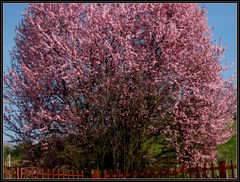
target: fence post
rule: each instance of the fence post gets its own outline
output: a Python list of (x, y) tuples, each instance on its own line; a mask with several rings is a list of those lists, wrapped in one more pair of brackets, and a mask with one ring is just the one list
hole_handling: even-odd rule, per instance
[(160, 165), (159, 170), (160, 179), (162, 176), (162, 167)]
[(19, 167), (17, 167), (17, 179), (19, 179)]
[(72, 178), (75, 178), (75, 172), (73, 168), (72, 173)]
[(157, 174), (156, 172), (157, 170), (157, 165), (153, 165), (153, 175), (155, 179)]
[(226, 170), (225, 161), (220, 161), (219, 164), (219, 168), (220, 178), (226, 178)]
[(38, 178), (38, 167), (36, 167), (36, 178)]
[(97, 178), (101, 178), (100, 171), (101, 170), (97, 169)]
[(65, 178), (64, 168), (63, 170), (62, 168), (62, 178)]
[(232, 178), (234, 178), (234, 168), (232, 160), (231, 161), (231, 168), (232, 174)]
[(13, 167), (11, 165), (10, 170), (10, 178), (13, 178)]
[(33, 178), (34, 174), (33, 175), (34, 171), (33, 167), (31, 167), (31, 168), (31, 178)]
[(212, 161), (211, 163), (212, 174), (212, 178), (214, 178), (214, 166)]
[(23, 176), (23, 169), (24, 168), (20, 167), (20, 177), (22, 180)]
[(90, 173), (92, 173), (91, 177), (94, 178), (100, 178), (100, 172), (97, 168), (97, 170), (92, 170), (92, 172)]
[(113, 176), (113, 169), (112, 171), (110, 168), (109, 173), (110, 178), (114, 177)]
[(103, 178), (107, 178), (107, 170), (104, 170), (104, 173)]
[(167, 178), (169, 178), (169, 163), (167, 166)]
[(204, 172), (204, 177), (207, 178), (207, 172), (206, 163), (205, 161), (203, 170)]
[(60, 172), (59, 167), (57, 171), (58, 178), (60, 178)]
[(25, 169), (25, 178), (28, 178), (28, 170), (26, 166)]
[(53, 168), (52, 171), (52, 178), (55, 178), (55, 172)]
[(42, 178), (44, 178), (44, 168), (42, 168)]
[(181, 165), (182, 174), (182, 178), (184, 178), (184, 167), (185, 166)]
[(6, 168), (4, 164), (3, 171), (3, 177), (6, 178)]
[(197, 163), (196, 170), (196, 178), (199, 178), (200, 177), (199, 172), (198, 164)]
[(191, 179), (192, 177), (192, 171), (191, 164), (189, 164), (189, 175)]
[(47, 169), (47, 178), (51, 178), (50, 177), (49, 174), (50, 176), (50, 171), (51, 170)]
[(177, 165), (175, 164), (174, 169), (174, 173), (176, 179), (177, 176)]

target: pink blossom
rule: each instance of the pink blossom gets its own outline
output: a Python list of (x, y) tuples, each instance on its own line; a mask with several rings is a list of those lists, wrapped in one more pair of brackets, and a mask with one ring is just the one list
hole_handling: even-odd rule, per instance
[[(28, 131), (34, 136), (37, 126), (46, 126), (39, 129), (43, 138), (48, 125), (53, 130), (57, 128), (66, 132), (58, 133), (62, 138), (74, 135), (81, 139), (79, 144), (88, 146), (99, 139), (102, 134), (110, 133), (117, 128), (133, 129), (140, 138), (145, 131), (150, 137), (158, 132), (164, 135), (166, 139), (176, 151), (179, 161), (186, 162), (186, 157), (190, 158), (190, 163), (195, 163), (200, 160), (214, 159), (216, 155), (216, 146), (229, 140), (233, 134), (232, 130), (227, 128), (231, 122), (233, 114), (236, 110), (236, 90), (232, 80), (223, 80), (220, 71), (224, 70), (221, 61), (224, 51), (221, 44), (213, 45), (211, 31), (208, 25), (206, 13), (199, 8), (197, 4), (173, 3), (115, 4), (83, 5), (79, 3), (73, 4), (33, 4), (28, 7), (22, 23), (17, 27), (16, 44), (17, 49), (12, 50), (13, 61), (17, 63), (4, 77), (4, 83), (7, 87), (5, 95), (6, 101), (20, 109), (18, 113), (7, 112), (4, 118), (13, 131), (23, 130)], [(94, 133), (90, 140), (87, 135), (90, 133)], [(78, 17), (82, 14), (86, 15), (86, 19)], [(24, 125), (23, 129), (18, 127)]]

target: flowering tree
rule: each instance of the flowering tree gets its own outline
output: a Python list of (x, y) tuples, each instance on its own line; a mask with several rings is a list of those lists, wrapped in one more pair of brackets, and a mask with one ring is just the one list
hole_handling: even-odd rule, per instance
[(224, 50), (220, 44), (213, 44), (211, 30), (207, 23), (207, 18), (204, 8), (200, 8), (195, 4), (173, 4), (163, 3), (147, 4), (35, 4), (28, 6), (21, 24), (17, 27), (16, 46), (12, 51), (12, 67), (4, 77), (5, 89), (5, 98), (8, 102), (5, 109), (4, 119), (7, 127), (17, 134), (12, 140), (19, 141), (28, 141), (34, 144), (42, 145), (44, 150), (48, 150), (56, 140), (67, 138), (74, 138), (81, 147), (99, 164), (104, 164), (109, 157), (114, 168), (118, 163), (121, 168), (131, 169), (135, 162), (143, 159), (147, 148), (144, 143), (148, 139), (161, 136), (173, 147), (180, 162), (189, 163), (214, 159), (216, 155), (216, 145), (227, 141), (232, 135), (231, 127), (232, 117), (236, 109), (236, 96), (235, 89), (231, 81), (224, 81), (220, 73), (223, 69), (220, 62)]

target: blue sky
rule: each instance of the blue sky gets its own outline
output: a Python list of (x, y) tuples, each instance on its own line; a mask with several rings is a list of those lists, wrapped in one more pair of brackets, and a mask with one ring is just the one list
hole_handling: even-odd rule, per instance
[(208, 24), (210, 25), (214, 25), (213, 34), (214, 35), (213, 40), (217, 42), (218, 42), (222, 35), (222, 39), (223, 45), (226, 49), (226, 51), (224, 57), (222, 61), (223, 64), (227, 63), (228, 64), (232, 64), (232, 68), (227, 71), (223, 74), (225, 78), (226, 78), (230, 76), (235, 72), (233, 71), (237, 71), (237, 4), (231, 3), (204, 3), (205, 7), (207, 11), (208, 19)]
[[(227, 71), (223, 73), (225, 79), (232, 75), (237, 69), (237, 10), (237, 3), (203, 3), (207, 11), (208, 17), (208, 24), (213, 26), (214, 25), (215, 27), (213, 31), (213, 41), (217, 43), (222, 35), (223, 45), (226, 49), (225, 55), (222, 61), (223, 63), (232, 64), (232, 68)], [(22, 16), (21, 14), (24, 10), (27, 4), (19, 3), (3, 3), (3, 40), (3, 62), (4, 72), (6, 69), (6, 67), (10, 65), (10, 59), (9, 50), (11, 50), (14, 45), (15, 29), (17, 25), (21, 22)], [(9, 138), (4, 137), (4, 141)]]

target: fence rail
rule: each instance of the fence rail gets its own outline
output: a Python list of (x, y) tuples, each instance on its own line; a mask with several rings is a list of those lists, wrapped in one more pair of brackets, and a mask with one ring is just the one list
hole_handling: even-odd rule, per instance
[(4, 167), (4, 178), (15, 178), (19, 179), (28, 178), (83, 178), (84, 176), (83, 170), (62, 170), (58, 169), (58, 170), (51, 169), (47, 169), (35, 167)]
[[(206, 163), (200, 167), (200, 166), (193, 167), (189, 166), (190, 167), (185, 168), (176, 164), (172, 165), (153, 165), (145, 166), (145, 169), (138, 171), (125, 172), (109, 170), (105, 170), (101, 171), (98, 169), (92, 169), (90, 178), (237, 178), (237, 166), (231, 160), (231, 163), (227, 165), (225, 161), (220, 161), (218, 166), (213, 163)], [(84, 174), (84, 170), (64, 170), (56, 169), (58, 170), (50, 169), (46, 169), (35, 167), (8, 167), (4, 166), (4, 178), (26, 179), (29, 178), (48, 178), (46, 179), (53, 178), (88, 178)]]

